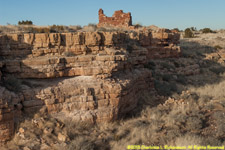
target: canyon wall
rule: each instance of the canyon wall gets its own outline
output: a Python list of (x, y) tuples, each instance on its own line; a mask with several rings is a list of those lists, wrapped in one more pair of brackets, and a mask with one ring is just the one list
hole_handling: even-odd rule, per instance
[[(47, 112), (53, 115), (59, 119), (69, 118), (76, 121), (87, 121), (92, 123), (96, 123), (116, 120), (128, 113), (137, 106), (138, 101), (142, 98), (144, 93), (146, 93), (153, 88), (151, 77), (151, 71), (144, 67), (149, 60), (170, 57), (179, 57), (180, 53), (180, 49), (177, 45), (179, 41), (179, 34), (171, 32), (170, 30), (162, 29), (155, 31), (148, 30), (137, 32), (133, 31), (127, 32), (86, 32), (64, 33), (41, 33), (35, 34), (31, 33), (21, 34), (8, 34), (0, 35), (0, 74), (1, 78), (0, 91), (0, 141), (4, 142), (10, 139), (14, 131), (14, 122), (18, 117), (27, 113)], [(9, 84), (14, 87), (11, 90)], [(14, 78), (21, 82), (14, 81)]]
[(0, 35), (1, 48), (1, 52), (0, 56), (5, 59), (1, 62), (4, 64), (4, 72), (12, 74), (20, 78), (50, 78), (68, 76), (79, 76), (83, 75), (88, 76), (95, 76), (110, 77), (112, 74), (121, 70), (126, 70), (138, 65), (143, 65), (148, 59), (155, 58), (179, 57), (180, 53), (180, 49), (177, 45), (179, 41), (179, 34), (170, 32), (169, 30), (161, 29), (159, 31), (149, 32), (151, 31), (143, 32), (132, 32), (128, 33), (122, 32), (88, 32), (66, 33), (53, 33), (49, 34), (45, 33), (35, 34), (22, 34), (20, 35), (16, 34)]

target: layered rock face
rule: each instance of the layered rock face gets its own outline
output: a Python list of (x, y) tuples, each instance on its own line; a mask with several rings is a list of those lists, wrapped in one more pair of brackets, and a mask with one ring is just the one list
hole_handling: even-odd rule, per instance
[[(19, 96), (14, 93), (9, 91), (4, 87), (3, 88), (0, 84), (0, 144), (1, 146), (1, 143), (6, 141), (10, 139), (13, 135), (14, 131), (14, 116), (17, 116), (14, 114), (17, 114), (17, 106), (18, 108), (20, 104), (18, 102)], [(3, 64), (4, 63), (0, 62), (0, 83), (2, 82), (2, 75), (1, 71)]]
[(98, 27), (110, 26), (123, 27), (127, 27), (132, 26), (132, 17), (130, 12), (126, 13), (125, 13), (121, 10), (115, 11), (112, 17), (107, 17), (104, 13), (102, 9), (99, 9), (99, 22)]
[[(21, 114), (42, 111), (46, 111), (54, 115), (60, 119), (68, 117), (74, 120), (95, 123), (115, 120), (132, 110), (141, 98), (144, 92), (148, 92), (152, 87), (151, 74), (149, 70), (143, 67), (149, 60), (154, 58), (179, 57), (181, 51), (177, 45), (179, 39), (179, 35), (168, 30), (161, 29), (157, 31), (125, 32), (82, 32), (70, 33), (14, 34), (0, 35), (0, 69), (2, 76), (0, 91), (0, 141), (6, 141), (13, 135), (14, 127), (14, 120)], [(6, 79), (12, 75), (22, 81), (18, 91), (9, 91), (5, 86)]]
[(149, 31), (145, 32), (133, 32), (129, 33), (119, 32), (80, 32), (76, 33), (54, 34), (25, 34), (21, 35), (13, 34), (0, 36), (1, 46), (2, 51), (0, 55), (4, 58), (4, 66), (5, 64), (4, 72), (14, 74), (20, 78), (50, 78), (68, 76), (78, 76), (82, 75), (89, 76), (93, 75), (95, 76), (110, 77), (113, 72), (117, 72), (121, 70), (126, 70), (131, 68), (136, 65), (143, 65), (148, 59), (153, 58), (178, 57), (180, 54), (180, 50), (177, 44), (179, 40), (179, 35), (175, 33), (172, 33), (168, 30), (161, 30), (152, 32)]
[(10, 139), (14, 132), (14, 119), (16, 111), (17, 104), (20, 105), (17, 103), (14, 107), (13, 102), (15, 102), (18, 97), (13, 93), (10, 92), (3, 87), (0, 86), (0, 97), (1, 95), (0, 102), (0, 145), (2, 141), (3, 142), (4, 142)]

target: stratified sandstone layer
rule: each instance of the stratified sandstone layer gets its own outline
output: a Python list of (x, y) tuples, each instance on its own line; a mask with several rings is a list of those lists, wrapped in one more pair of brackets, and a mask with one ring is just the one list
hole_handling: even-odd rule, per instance
[[(60, 116), (69, 117), (73, 120), (86, 121), (95, 123), (115, 120), (132, 110), (137, 104), (144, 92), (148, 92), (152, 87), (151, 74), (149, 70), (143, 67), (151, 59), (156, 58), (179, 57), (180, 53), (180, 48), (176, 45), (179, 41), (179, 35), (163, 28), (157, 31), (125, 32), (84, 32), (68, 33), (12, 34), (0, 35), (0, 73), (2, 82), (0, 88), (0, 141), (5, 141), (10, 139), (14, 131), (14, 120), (22, 114), (27, 113), (42, 111), (44, 110), (60, 118)], [(17, 92), (9, 91), (3, 84), (10, 75), (23, 80), (19, 90)]]
[(58, 33), (46, 34), (47, 33), (39, 34), (24, 34), (22, 35), (12, 34), (0, 36), (1, 46), (2, 51), (0, 55), (4, 58), (4, 66), (5, 64), (4, 72), (14, 74), (18, 77), (23, 78), (50, 78), (68, 76), (75, 76), (86, 75), (84, 76), (98, 75), (108, 77), (114, 72), (129, 69), (136, 65), (142, 65), (151, 58), (179, 57), (180, 53), (180, 50), (177, 44), (179, 40), (179, 35), (175, 33), (170, 33), (170, 31), (161, 29), (161, 30), (153, 32), (133, 32), (129, 33), (119, 32), (83, 32), (59, 34)]

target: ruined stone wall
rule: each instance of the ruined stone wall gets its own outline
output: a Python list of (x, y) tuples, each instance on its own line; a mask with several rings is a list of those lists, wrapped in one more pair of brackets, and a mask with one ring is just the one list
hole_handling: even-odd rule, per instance
[(104, 13), (102, 9), (100, 9), (99, 12), (99, 22), (98, 27), (110, 26), (123, 27), (127, 27), (132, 26), (132, 19), (131, 14), (130, 12), (126, 13), (125, 13), (121, 10), (115, 11), (112, 17), (107, 17)]
[(19, 92), (10, 91), (1, 82), (0, 89), (0, 141), (5, 141), (10, 139), (14, 131), (14, 120), (21, 114), (34, 112), (38, 112), (44, 110), (59, 117), (69, 117), (73, 120), (86, 121), (94, 123), (116, 120), (136, 107), (137, 103), (142, 97), (143, 93), (147, 93), (152, 87), (151, 72), (143, 66), (151, 59), (171, 57), (179, 57), (180, 51), (177, 45), (179, 41), (179, 35), (168, 30), (162, 29), (157, 31), (125, 32), (84, 32), (68, 33), (14, 34), (0, 35), (0, 69), (4, 78), (9, 76), (13, 76), (25, 80), (20, 86)]

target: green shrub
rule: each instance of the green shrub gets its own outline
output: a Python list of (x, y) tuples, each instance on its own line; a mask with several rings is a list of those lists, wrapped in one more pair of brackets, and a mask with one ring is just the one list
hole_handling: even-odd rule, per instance
[(194, 35), (191, 29), (190, 28), (186, 28), (188, 29), (185, 29), (185, 32), (184, 37), (187, 38), (193, 38), (194, 36)]
[(33, 25), (33, 22), (29, 20), (24, 21), (24, 20), (21, 21), (20, 22), (19, 20), (18, 25)]
[(203, 30), (202, 28), (202, 33), (213, 33), (213, 31), (209, 28), (204, 28)]
[(144, 27), (140, 24), (138, 23), (134, 25), (135, 28), (139, 28)]
[(179, 32), (181, 31), (177, 28), (175, 28), (171, 30), (173, 30)]
[(217, 50), (222, 49), (222, 47), (218, 45), (217, 45), (213, 47)]
[(64, 26), (60, 25), (53, 25), (51, 26), (50, 27), (50, 32), (53, 33), (57, 33), (65, 31), (64, 30)]

